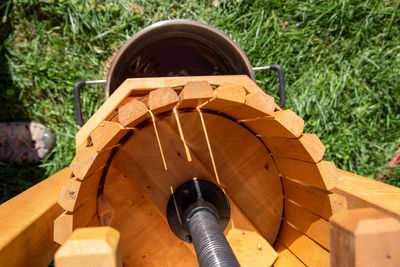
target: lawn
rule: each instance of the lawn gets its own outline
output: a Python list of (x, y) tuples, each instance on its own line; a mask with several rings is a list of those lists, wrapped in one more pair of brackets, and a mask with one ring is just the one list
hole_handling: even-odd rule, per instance
[[(400, 7), (398, 1), (227, 1), (220, 0), (206, 1), (68, 1), (5, 0), (0, 3), (0, 113), (3, 121), (24, 120), (30, 119), (45, 123), (57, 136), (57, 144), (51, 154), (40, 164), (17, 165), (0, 163), (0, 203), (68, 165), (74, 154), (74, 135), (79, 128), (75, 122), (72, 89), (75, 82), (81, 79), (99, 79), (104, 77), (110, 59), (123, 43), (139, 30), (157, 21), (171, 19), (191, 19), (208, 23), (220, 29), (232, 37), (243, 49), (255, 67), (275, 63), (282, 65), (286, 71), (287, 95), (287, 107), (305, 119), (305, 132), (317, 134), (327, 148), (325, 159), (335, 161), (337, 167), (373, 178), (384, 172), (385, 165), (395, 154), (400, 142)], [(104, 100), (103, 88), (99, 86), (85, 87), (82, 99), (83, 113), (86, 119), (97, 110)], [(257, 83), (268, 93), (276, 96), (277, 84), (275, 73), (257, 73)], [(398, 167), (383, 181), (400, 187), (400, 168)]]

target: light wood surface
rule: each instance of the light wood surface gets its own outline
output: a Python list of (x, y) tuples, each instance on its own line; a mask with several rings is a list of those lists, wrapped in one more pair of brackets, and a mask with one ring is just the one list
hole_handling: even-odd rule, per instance
[(112, 164), (109, 170), (104, 189), (104, 193), (113, 207), (118, 207), (115, 211), (111, 226), (121, 233), (122, 251), (123, 263), (128, 266), (196, 266), (197, 262), (194, 250), (189, 246), (174, 235), (169, 226), (166, 220), (148, 198), (143, 195), (137, 185), (130, 179), (114, 168)]
[[(269, 242), (274, 242), (277, 233), (282, 212), (282, 192), (280, 180), (273, 162), (266, 149), (257, 138), (244, 128), (232, 121), (213, 114), (203, 113), (204, 124), (210, 144), (211, 152), (208, 147), (199, 114), (195, 112), (179, 113), (182, 129), (185, 136), (186, 143), (193, 153), (210, 173), (214, 173), (214, 177), (218, 175), (218, 181), (228, 194)], [(177, 132), (174, 117), (168, 117), (168, 122)], [(212, 159), (214, 159), (216, 169), (214, 170)]]
[(69, 238), (58, 250), (55, 255), (55, 267), (85, 267), (89, 266), (104, 267), (122, 267), (121, 245), (120, 238), (120, 233), (111, 227), (91, 227), (87, 228), (82, 228), (75, 230)]
[(285, 110), (281, 111), (273, 112), (272, 116), (260, 118), (244, 120), (242, 122), (248, 127), (256, 134), (261, 136), (276, 137), (296, 138), (300, 137), (303, 131), (304, 125), (304, 121), (291, 110)]
[[(119, 150), (116, 154), (114, 160), (120, 169), (129, 176), (133, 178), (147, 196), (158, 208), (164, 214), (170, 193), (170, 186), (176, 188), (181, 184), (195, 177), (208, 180), (218, 184), (207, 145), (198, 112), (179, 113), (183, 133), (192, 158), (191, 163), (186, 159), (184, 146), (180, 138), (177, 123), (175, 117), (171, 115), (157, 121), (157, 127), (163, 151), (162, 156), (159, 150), (154, 132), (151, 124), (143, 128), (131, 137)], [(282, 212), (282, 194), (280, 180), (273, 163), (262, 143), (249, 132), (237, 124), (229, 120), (213, 114), (203, 114), (205, 121), (221, 185), (229, 195), (269, 242), (274, 242), (277, 233)], [(164, 155), (167, 170), (165, 170), (162, 159)], [(227, 154), (231, 155), (230, 160), (226, 159)]]
[(282, 176), (294, 179), (325, 190), (330, 190), (336, 186), (339, 176), (336, 168), (333, 162), (323, 161), (316, 163), (312, 163), (295, 160), (290, 159), (274, 155), (274, 160)]
[(284, 218), (286, 220), (299, 231), (303, 233), (323, 247), (329, 250), (329, 225), (327, 220), (323, 219), (316, 215), (299, 205), (289, 200), (285, 201)]
[(297, 203), (318, 216), (327, 220), (334, 214), (340, 211), (347, 209), (347, 202), (345, 197), (315, 188), (294, 181), (283, 177), (282, 181), (284, 192), (284, 197)]
[(124, 100), (127, 97), (133, 92), (149, 92), (155, 89), (167, 86), (175, 86), (185, 84), (190, 81), (207, 81), (211, 84), (220, 84), (226, 81), (244, 86), (249, 93), (255, 93), (261, 90), (247, 75), (223, 75), (219, 76), (204, 76), (182, 77), (172, 77), (150, 78), (145, 79), (141, 78), (127, 79), (109, 98), (83, 126), (77, 133), (75, 137), (76, 145), (77, 149), (82, 147), (82, 144), (87, 144), (90, 133), (103, 121), (107, 119)]
[(224, 232), (230, 245), (232, 248), (241, 266), (271, 266), (277, 258), (278, 254), (275, 250), (265, 239), (259, 232), (257, 228), (253, 225), (232, 199), (229, 199), (231, 210), (231, 215), (229, 223)]
[(370, 179), (346, 171), (338, 169), (338, 171), (340, 178), (338, 184), (333, 190), (335, 192), (346, 197), (347, 202), (349, 209), (360, 208), (373, 207), (391, 216), (393, 216), (400, 220), (400, 188), (399, 188)]
[(73, 232), (76, 228), (88, 226), (89, 222), (91, 222), (93, 217), (97, 211), (97, 201), (88, 201), (81, 205), (78, 209), (72, 213), (67, 211), (65, 211), (58, 217), (54, 220), (54, 241), (59, 244), (63, 244), (69, 237)]
[(100, 152), (97, 152), (95, 147), (91, 146), (89, 147), (85, 147), (81, 149), (77, 152), (70, 165), (70, 167), (74, 175), (80, 180), (84, 180), (84, 179), (103, 167), (106, 163), (111, 153), (112, 148), (107, 149)]
[(287, 138), (271, 137), (261, 137), (262, 141), (266, 144), (268, 148), (273, 154), (288, 158), (310, 162), (319, 162), (323, 157), (326, 150), (325, 146), (324, 146), (316, 134), (304, 134), (298, 139)]
[(118, 144), (121, 139), (127, 134), (130, 129), (125, 128), (117, 122), (104, 121), (100, 123), (90, 135), (92, 142), (93, 146), (97, 151), (101, 151), (112, 147)]
[(127, 127), (134, 127), (136, 126), (145, 120), (150, 118), (150, 114), (146, 105), (139, 101), (135, 99), (132, 99), (118, 109), (118, 118), (121, 125)]
[(336, 214), (330, 219), (331, 253), (331, 258), (330, 263), (332, 267), (369, 266), (373, 267), (384, 266), (400, 266), (400, 222), (394, 218), (387, 215), (373, 208), (366, 208), (364, 209), (356, 209), (344, 211)]
[(176, 92), (170, 87), (164, 87), (154, 90), (149, 93), (149, 98), (148, 102), (149, 108), (154, 115), (167, 111), (169, 111), (177, 104), (178, 100), (178, 96)]
[(302, 267), (307, 266), (299, 260), (290, 250), (285, 247), (284, 247), (279, 241), (275, 243), (274, 247), (278, 253), (278, 257), (275, 263), (274, 264), (275, 267)]
[(310, 266), (329, 266), (329, 252), (328, 252), (320, 246), (305, 235), (298, 231), (287, 223), (288, 222), (283, 222), (281, 228), (278, 238), (279, 242), (283, 244), (286, 247), (302, 261), (305, 265)]
[[(261, 91), (258, 91), (247, 95), (246, 98), (245, 104), (250, 107), (254, 109), (260, 111), (259, 116), (271, 116), (276, 109), (276, 105), (273, 97)], [(236, 118), (238, 119), (242, 119), (251, 118), (251, 117), (247, 115), (244, 115), (240, 118)], [(252, 118), (253, 118), (254, 118), (254, 114), (251, 114)]]
[(266, 240), (260, 235), (255, 232), (237, 229), (231, 229), (228, 233), (226, 237), (241, 267), (266, 266), (270, 266), (274, 263), (278, 256), (278, 254)]
[(194, 108), (202, 104), (213, 96), (213, 89), (207, 81), (188, 81), (185, 85), (183, 89), (179, 95), (179, 101), (176, 107), (180, 109), (189, 108)]
[(52, 228), (54, 219), (62, 213), (62, 209), (57, 203), (57, 199), (61, 185), (70, 178), (71, 170), (66, 168), (4, 203), (0, 207), (0, 266), (47, 266), (51, 261), (58, 246), (53, 240)]
[(96, 202), (97, 195), (99, 182), (103, 171), (104, 170), (100, 169), (88, 177), (83, 181), (81, 181), (76, 178), (71, 179), (63, 184), (61, 188), (60, 193), (58, 200), (58, 204), (65, 210), (70, 212), (74, 212), (83, 204), (88, 201), (92, 201)]
[(243, 86), (237, 84), (233, 84), (228, 82), (223, 82), (219, 87), (214, 90), (212, 98), (200, 106), (201, 109), (207, 110), (211, 110), (220, 112), (224, 112), (233, 108), (240, 106), (245, 103), (246, 97), (246, 91)]

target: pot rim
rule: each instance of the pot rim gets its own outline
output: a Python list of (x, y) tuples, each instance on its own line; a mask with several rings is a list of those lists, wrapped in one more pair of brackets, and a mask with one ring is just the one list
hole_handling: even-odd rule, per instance
[(197, 27), (201, 27), (212, 31), (228, 42), (238, 53), (243, 60), (247, 67), (248, 73), (250, 73), (250, 78), (255, 81), (255, 77), (254, 72), (250, 63), (246, 55), (237, 43), (232, 40), (230, 37), (220, 30), (208, 24), (201, 22), (192, 20), (178, 19), (175, 20), (166, 20), (157, 22), (146, 27), (141, 30), (135, 34), (128, 40), (125, 43), (119, 50), (115, 56), (112, 61), (108, 72), (107, 77), (105, 88), (105, 98), (108, 99), (110, 95), (110, 78), (114, 70), (116, 63), (124, 52), (129, 47), (131, 43), (138, 39), (145, 34), (157, 28), (160, 28), (172, 25), (180, 25), (184, 24), (193, 26)]

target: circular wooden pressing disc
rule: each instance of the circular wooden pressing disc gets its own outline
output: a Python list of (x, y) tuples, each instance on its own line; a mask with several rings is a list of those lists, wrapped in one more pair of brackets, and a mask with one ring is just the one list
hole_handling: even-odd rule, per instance
[[(167, 204), (172, 189), (194, 178), (207, 180), (221, 186), (229, 197), (231, 204), (236, 206), (258, 230), (270, 244), (274, 242), (278, 233), (282, 216), (283, 196), (280, 178), (269, 152), (258, 138), (238, 123), (221, 116), (209, 113), (202, 113), (204, 125), (199, 112), (181, 112), (176, 115), (172, 112), (161, 118), (157, 118), (156, 125), (157, 135), (153, 123), (149, 123), (136, 131), (119, 149), (115, 155), (112, 163), (114, 167), (127, 176), (129, 181), (134, 183), (133, 188), (137, 189), (150, 200), (165, 217)], [(105, 193), (115, 208), (115, 216), (112, 225), (121, 231), (122, 237), (130, 238), (135, 230), (140, 234), (140, 227), (152, 227), (156, 219), (150, 216), (147, 220), (153, 220), (148, 222), (139, 222), (135, 214), (144, 212), (133, 209), (150, 209), (147, 204), (137, 205), (134, 201), (145, 201), (140, 197), (127, 204), (121, 196), (128, 186), (113, 184), (112, 171), (107, 178), (105, 188)], [(159, 234), (164, 232), (173, 235), (164, 219), (164, 225), (153, 230)], [(236, 223), (235, 218), (231, 218), (236, 224), (240, 224), (240, 219)], [(163, 246), (162, 242), (152, 246)], [(123, 233), (128, 230), (133, 233)], [(138, 242), (132, 240), (128, 242)]]

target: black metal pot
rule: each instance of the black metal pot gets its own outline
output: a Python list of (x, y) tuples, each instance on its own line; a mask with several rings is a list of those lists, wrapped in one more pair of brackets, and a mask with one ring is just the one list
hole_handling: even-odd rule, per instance
[(113, 59), (108, 73), (107, 80), (85, 81), (80, 81), (75, 84), (74, 91), (74, 100), (78, 125), (83, 125), (80, 102), (80, 88), (85, 85), (98, 84), (105, 84), (105, 96), (106, 100), (127, 78), (154, 77), (183, 76), (228, 75), (244, 74), (255, 80), (254, 71), (273, 69), (278, 71), (281, 93), (281, 105), (284, 91), (283, 72), (279, 65), (273, 65), (265, 67), (252, 68), (247, 56), (235, 42), (221, 31), (207, 24), (195, 21), (185, 20), (169, 20), (155, 23), (141, 30), (126, 42)]

